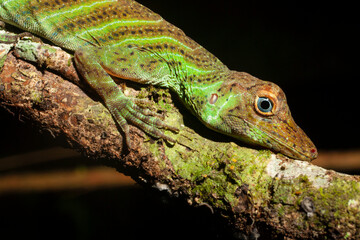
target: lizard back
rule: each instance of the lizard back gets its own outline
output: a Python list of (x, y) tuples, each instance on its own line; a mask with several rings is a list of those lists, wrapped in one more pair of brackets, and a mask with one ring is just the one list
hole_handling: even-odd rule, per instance
[(139, 35), (138, 29), (139, 25), (151, 25), (152, 27), (162, 25), (164, 21), (161, 17), (145, 7), (131, 0), (27, 0), (0, 0), (0, 17), (9, 23), (16, 26), (39, 35), (51, 41), (60, 46), (74, 51), (80, 47), (88, 44), (95, 45), (104, 45), (121, 40), (131, 35)]
[(31, 32), (51, 41), (57, 45), (70, 50), (75, 51), (81, 47), (90, 45), (95, 46), (101, 46), (131, 42), (139, 42), (143, 47), (158, 48), (168, 48), (167, 51), (176, 52), (186, 57), (186, 59), (201, 68), (215, 68), (226, 69), (226, 66), (221, 63), (216, 57), (186, 35), (182, 30), (167, 22), (159, 15), (142, 5), (132, 0), (14, 0), (0, 0), (0, 18), (10, 24)]

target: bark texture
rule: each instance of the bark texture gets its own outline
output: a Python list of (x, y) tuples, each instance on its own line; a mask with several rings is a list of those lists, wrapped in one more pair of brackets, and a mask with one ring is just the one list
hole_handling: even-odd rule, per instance
[[(0, 45), (0, 63), (4, 63), (0, 76), (0, 106), (24, 120), (29, 121), (39, 128), (50, 132), (57, 137), (61, 136), (74, 148), (91, 158), (100, 159), (106, 164), (114, 167), (147, 187), (155, 187), (162, 191), (167, 191), (170, 196), (183, 199), (191, 206), (207, 206), (215, 215), (219, 216), (229, 224), (236, 236), (242, 239), (360, 239), (360, 177), (341, 174), (315, 166), (310, 163), (289, 159), (283, 156), (274, 154), (267, 150), (256, 150), (244, 147), (207, 129), (178, 104), (174, 104), (170, 94), (167, 90), (141, 86), (135, 86), (136, 90), (122, 84), (125, 93), (154, 101), (153, 108), (164, 115), (166, 122), (180, 128), (180, 133), (165, 132), (178, 141), (175, 145), (170, 145), (161, 140), (152, 139), (135, 127), (131, 127), (131, 139), (135, 148), (128, 150), (123, 148), (123, 138), (108, 111), (84, 85), (86, 93), (73, 83), (80, 83), (70, 57), (67, 53), (43, 44), (26, 41), (16, 45), (16, 49), (9, 51), (8, 45)], [(22, 60), (17, 57), (25, 58), (29, 61)], [(72, 81), (64, 80), (62, 76)]]

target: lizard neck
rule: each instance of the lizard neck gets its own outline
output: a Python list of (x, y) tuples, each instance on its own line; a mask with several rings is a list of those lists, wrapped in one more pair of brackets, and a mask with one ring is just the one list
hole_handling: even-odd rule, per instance
[(218, 130), (216, 126), (220, 125), (221, 121), (219, 105), (225, 105), (228, 99), (219, 90), (230, 73), (230, 70), (226, 71), (218, 71), (212, 74), (200, 75), (193, 75), (187, 76), (186, 80), (180, 81), (179, 88), (180, 94), (178, 94), (180, 98), (185, 104), (185, 106), (206, 125), (214, 130)]

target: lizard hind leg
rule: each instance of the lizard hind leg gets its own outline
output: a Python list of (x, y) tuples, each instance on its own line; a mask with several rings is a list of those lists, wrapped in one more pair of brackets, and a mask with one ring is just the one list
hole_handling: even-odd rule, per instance
[(87, 47), (83, 49), (78, 49), (75, 53), (74, 57), (77, 70), (83, 78), (102, 99), (105, 105), (125, 135), (126, 144), (130, 148), (132, 148), (130, 138), (128, 122), (138, 127), (150, 135), (157, 138), (161, 138), (173, 143), (176, 141), (166, 135), (159, 129), (169, 129), (177, 133), (178, 129), (167, 124), (161, 120), (153, 113), (148, 109), (139, 107), (141, 100), (132, 98), (124, 95), (123, 93), (102, 65), (101, 59), (104, 53), (99, 48), (95, 49)]
[(160, 138), (165, 140), (171, 143), (177, 142), (172, 138), (164, 134), (160, 129), (167, 129), (176, 132), (180, 131), (177, 128), (167, 124), (161, 120), (159, 114), (153, 112), (148, 109), (138, 106), (137, 103), (143, 99), (139, 99), (130, 97), (126, 97), (121, 100), (118, 99), (122, 98), (120, 94), (114, 99), (105, 101), (105, 104), (118, 124), (125, 135), (126, 144), (129, 148), (133, 148), (130, 140), (129, 123), (141, 129), (145, 132), (151, 136), (155, 138)]

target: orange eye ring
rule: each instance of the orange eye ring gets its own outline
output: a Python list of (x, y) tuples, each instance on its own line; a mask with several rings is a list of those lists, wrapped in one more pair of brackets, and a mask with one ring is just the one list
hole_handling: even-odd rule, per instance
[(272, 93), (267, 91), (262, 90), (264, 91), (259, 91), (256, 95), (255, 101), (254, 102), (254, 106), (257, 113), (263, 116), (271, 116), (275, 114), (277, 107), (278, 104), (276, 96)]

